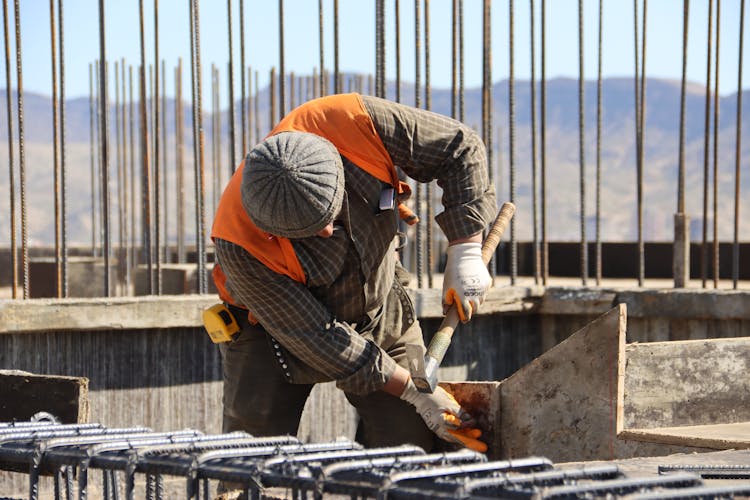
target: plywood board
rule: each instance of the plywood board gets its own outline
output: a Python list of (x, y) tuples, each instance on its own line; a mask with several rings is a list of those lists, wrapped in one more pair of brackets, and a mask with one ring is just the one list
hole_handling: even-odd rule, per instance
[(617, 437), (617, 422), (622, 414), (626, 320), (626, 305), (620, 304), (584, 327), (501, 382), (501, 422), (495, 427), (500, 429), (503, 456), (510, 457), (541, 455), (555, 461), (609, 459), (614, 457)]
[(750, 448), (750, 422), (741, 422), (737, 423), (656, 428), (652, 429), (626, 429), (620, 435), (621, 439), (686, 446), (708, 448), (722, 450)]
[(750, 337), (628, 344), (626, 348), (627, 369), (625, 381), (623, 429), (647, 429), (670, 427), (736, 423), (750, 421), (750, 357)]

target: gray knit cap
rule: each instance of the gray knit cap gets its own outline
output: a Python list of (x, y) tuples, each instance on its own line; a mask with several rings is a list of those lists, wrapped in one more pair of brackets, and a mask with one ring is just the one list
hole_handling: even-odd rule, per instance
[(267, 138), (248, 153), (244, 168), (241, 187), (242, 204), (251, 220), (259, 229), (274, 235), (289, 238), (303, 238), (315, 235), (334, 219), (341, 208), (344, 190), (344, 176), (341, 158), (336, 148), (327, 140), (314, 134), (299, 132), (283, 132)]

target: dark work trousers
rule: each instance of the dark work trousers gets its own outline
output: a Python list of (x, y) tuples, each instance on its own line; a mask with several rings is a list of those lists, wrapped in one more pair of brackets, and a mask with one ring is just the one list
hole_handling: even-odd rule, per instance
[[(315, 383), (331, 380), (294, 358), (277, 345), (260, 325), (252, 325), (243, 317), (237, 318), (242, 329), (231, 342), (220, 345), (223, 362), (223, 431), (228, 432), (241, 430), (255, 436), (296, 435), (304, 405)], [(428, 452), (434, 448), (437, 439), (411, 405), (382, 391), (378, 391), (364, 395), (345, 393), (348, 400), (356, 409), (360, 417), (356, 440), (367, 447), (381, 447), (408, 444), (418, 445)], [(397, 279), (393, 285), (386, 301), (383, 317), (375, 328), (365, 336), (381, 347), (401, 366), (407, 369), (406, 344), (424, 345), (422, 334), (411, 300)], [(281, 361), (277, 353), (280, 348), (283, 353)], [(295, 383), (290, 383), (287, 372)]]

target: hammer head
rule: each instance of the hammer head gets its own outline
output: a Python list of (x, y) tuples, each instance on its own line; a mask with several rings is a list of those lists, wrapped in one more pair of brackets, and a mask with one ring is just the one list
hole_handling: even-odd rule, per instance
[(408, 360), (411, 377), (418, 390), (423, 393), (433, 393), (438, 384), (437, 375), (439, 364), (437, 360), (433, 357), (425, 354), (423, 346), (409, 345), (405, 347)]

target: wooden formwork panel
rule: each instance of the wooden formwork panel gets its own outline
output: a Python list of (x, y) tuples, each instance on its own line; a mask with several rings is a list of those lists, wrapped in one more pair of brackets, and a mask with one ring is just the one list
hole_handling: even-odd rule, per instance
[(45, 412), (53, 416), (61, 423), (71, 424), (88, 422), (89, 416), (88, 379), (81, 377), (46, 375), (38, 375), (16, 370), (0, 370), (0, 422), (21, 421), (27, 421), (40, 412)]

